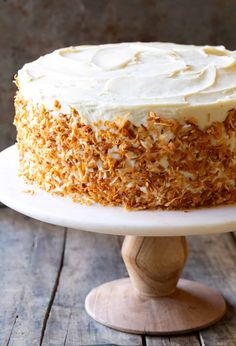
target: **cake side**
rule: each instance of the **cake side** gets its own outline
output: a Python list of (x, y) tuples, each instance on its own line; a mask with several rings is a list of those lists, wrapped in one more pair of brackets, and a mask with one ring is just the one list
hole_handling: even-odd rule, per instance
[(180, 209), (236, 203), (236, 110), (232, 109), (228, 111), (224, 121), (215, 121), (209, 126), (202, 129), (194, 118), (186, 114), (185, 120), (178, 121), (175, 117), (167, 118), (154, 112), (145, 113), (147, 119), (146, 124), (137, 126), (124, 117), (116, 117), (115, 121), (99, 121), (90, 125), (85, 123), (76, 108), (71, 107), (70, 112), (64, 114), (59, 101), (54, 101), (54, 108), (48, 109), (42, 104), (35, 103), (26, 99), (19, 91), (15, 100), (16, 113), (15, 121), (20, 159), (20, 173), (26, 180), (51, 193), (70, 197), (75, 201), (86, 203), (97, 202), (104, 205), (122, 205), (128, 209)]

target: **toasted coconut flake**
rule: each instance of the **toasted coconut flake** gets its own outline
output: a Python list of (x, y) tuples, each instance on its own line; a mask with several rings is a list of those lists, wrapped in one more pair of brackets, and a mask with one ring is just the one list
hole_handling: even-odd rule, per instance
[[(216, 122), (204, 130), (199, 128), (195, 119), (186, 118), (186, 122), (180, 123), (174, 119), (166, 119), (153, 112), (149, 113), (146, 125), (136, 126), (124, 118), (117, 118), (115, 122), (109, 122), (93, 124), (93, 128), (83, 123), (76, 109), (71, 108), (71, 114), (63, 114), (59, 112), (55, 115), (55, 110), (47, 110), (44, 105), (36, 105), (27, 101), (18, 93), (15, 100), (16, 114), (14, 122), (17, 128), (17, 135), (20, 163), (20, 173), (27, 181), (53, 194), (70, 197), (73, 201), (88, 205), (95, 202), (105, 205), (122, 205), (128, 210), (154, 209), (158, 208), (171, 209), (182, 209), (231, 203), (236, 203), (236, 140), (235, 136), (236, 126), (236, 110), (230, 110), (224, 123)], [(54, 108), (60, 110), (60, 104), (55, 100)]]
[(23, 190), (23, 192), (31, 195), (35, 195), (35, 193), (36, 193), (34, 189), (25, 189), (27, 190)]

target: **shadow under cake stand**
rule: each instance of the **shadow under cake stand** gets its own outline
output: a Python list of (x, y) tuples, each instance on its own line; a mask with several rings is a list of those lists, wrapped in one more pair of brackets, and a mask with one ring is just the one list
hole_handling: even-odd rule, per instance
[(157, 335), (186, 333), (212, 325), (224, 315), (226, 305), (223, 297), (209, 287), (196, 282), (179, 278), (186, 261), (188, 252), (187, 248), (186, 235), (234, 231), (236, 227), (236, 206), (228, 206), (188, 211), (143, 211), (127, 212), (119, 207), (103, 207), (99, 205), (85, 206), (72, 202), (68, 199), (53, 196), (41, 190), (36, 190), (35, 194), (25, 193), (30, 189), (17, 174), (18, 158), (16, 147), (13, 146), (0, 153), (0, 200), (9, 207), (29, 216), (42, 221), (66, 227), (88, 231), (118, 235), (125, 235), (122, 251), (122, 256), (129, 274), (130, 278), (121, 279), (106, 283), (92, 290), (86, 298), (85, 305), (88, 314), (98, 322), (118, 330), (132, 333)]

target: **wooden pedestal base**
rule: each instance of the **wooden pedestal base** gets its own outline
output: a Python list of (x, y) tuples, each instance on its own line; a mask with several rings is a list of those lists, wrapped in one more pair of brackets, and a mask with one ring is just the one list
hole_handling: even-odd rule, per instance
[(140, 334), (181, 334), (204, 328), (216, 322), (225, 314), (225, 300), (213, 290), (199, 283), (179, 278), (187, 256), (187, 245), (184, 237), (141, 237), (127, 236), (122, 247), (122, 255), (131, 279), (121, 279), (106, 283), (92, 290), (86, 298), (85, 306), (89, 315), (97, 321), (105, 325), (121, 331)]
[(130, 279), (121, 279), (106, 283), (92, 290), (86, 298), (86, 309), (90, 316), (99, 322), (107, 326), (121, 331), (139, 334), (150, 334), (157, 335), (186, 333), (206, 327), (216, 322), (223, 316), (225, 309), (225, 303), (222, 297), (213, 290), (196, 282), (181, 279), (175, 292), (168, 296), (156, 298), (138, 295), (131, 284)]

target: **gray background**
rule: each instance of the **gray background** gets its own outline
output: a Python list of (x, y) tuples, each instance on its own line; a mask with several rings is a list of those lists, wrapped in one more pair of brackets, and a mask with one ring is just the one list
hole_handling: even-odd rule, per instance
[(15, 138), (15, 132), (12, 122), (14, 114), (13, 102), (15, 87), (12, 82), (13, 76), (22, 65), (54, 49), (64, 46), (91, 43), (117, 42), (124, 41), (170, 41), (180, 43), (209, 44), (223, 44), (232, 49), (236, 49), (236, 0), (124, 0), (40, 0), (0, 0), (0, 43), (1, 47), (0, 60), (0, 150), (14, 142)]

